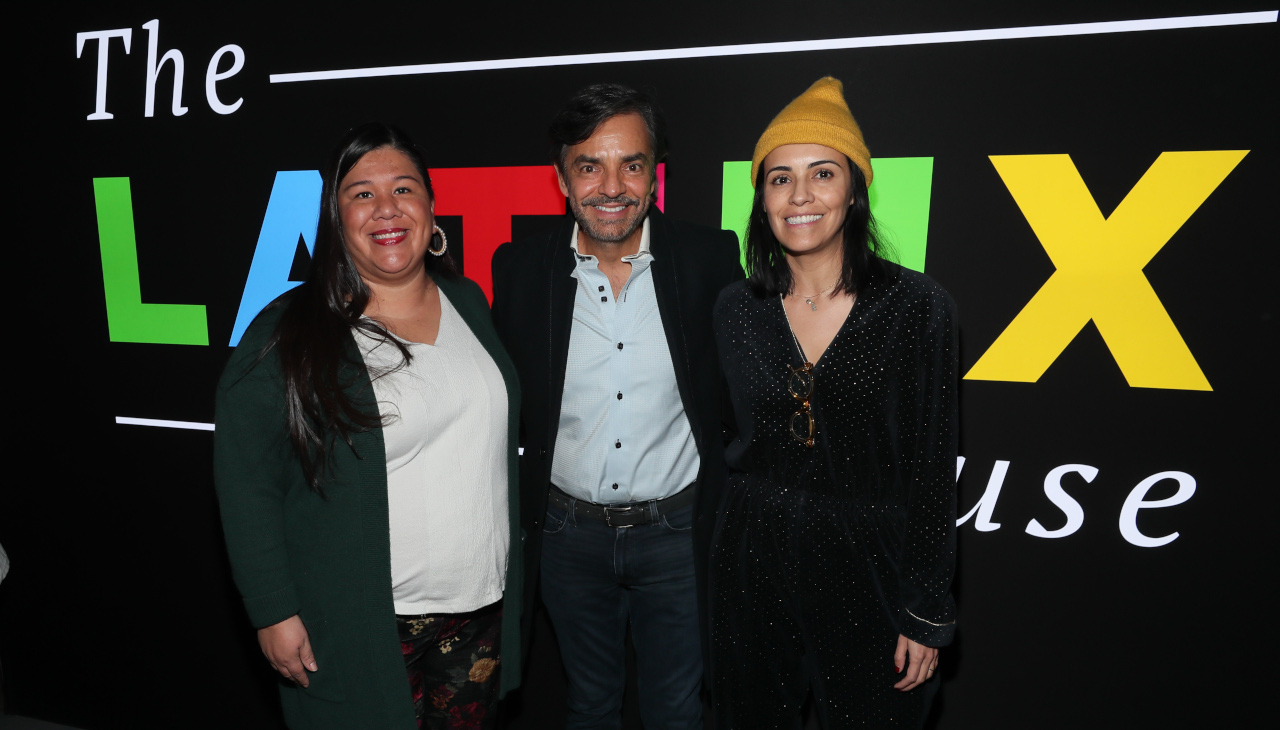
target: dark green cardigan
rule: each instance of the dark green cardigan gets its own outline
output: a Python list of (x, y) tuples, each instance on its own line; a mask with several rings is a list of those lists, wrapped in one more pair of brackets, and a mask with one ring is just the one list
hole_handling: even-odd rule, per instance
[[(415, 728), (412, 703), (394, 619), (385, 450), (381, 428), (354, 434), (352, 449), (340, 442), (333, 450), (333, 471), (322, 498), (308, 487), (286, 433), (281, 366), (276, 349), (257, 361), (281, 314), (286, 295), (263, 311), (248, 329), (223, 374), (217, 390), (214, 476), (234, 578), (254, 628), (262, 628), (298, 614), (306, 625), (319, 670), (311, 674), (309, 689), (282, 685), (281, 693), (286, 722), (293, 728)], [(519, 399), (518, 378), (493, 329), (486, 299), (476, 284), (467, 279), (437, 277), (437, 284), (496, 363), (504, 379), (508, 397), (508, 485), (511, 546), (504, 602), (501, 691), (503, 695), (519, 685), (521, 643), (519, 635), (523, 581), (517, 458)], [(347, 375), (354, 380), (348, 393), (360, 405), (376, 411), (372, 387), (353, 339), (349, 341)]]

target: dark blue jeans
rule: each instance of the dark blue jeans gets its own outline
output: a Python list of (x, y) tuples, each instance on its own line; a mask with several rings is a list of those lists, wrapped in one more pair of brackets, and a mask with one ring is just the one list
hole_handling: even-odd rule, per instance
[(541, 562), (542, 596), (557, 636), (568, 679), (568, 728), (620, 728), (625, 676), (625, 633), (630, 625), (637, 663), (637, 682), (642, 719), (647, 730), (702, 728), (700, 690), (702, 670), (692, 539), (693, 505), (674, 511), (651, 524), (616, 529), (592, 518), (571, 515), (550, 504), (545, 522)]

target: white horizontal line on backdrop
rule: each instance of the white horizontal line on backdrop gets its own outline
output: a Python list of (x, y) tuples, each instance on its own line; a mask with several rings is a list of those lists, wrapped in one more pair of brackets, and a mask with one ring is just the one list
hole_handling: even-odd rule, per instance
[(324, 71), (270, 74), (270, 83), (279, 83), (507, 69), (747, 55), (966, 42), (974, 41), (1037, 38), (1229, 26), (1277, 22), (1278, 11), (1267, 11), (1146, 19), (959, 31), (947, 31), (846, 38), (745, 44), (504, 59), (392, 66)]
[[(114, 419), (117, 424), (146, 426), (190, 430), (215, 431), (215, 425), (211, 423), (152, 419), (118, 416)], [(523, 454), (524, 450), (521, 446), (518, 450), (519, 454)]]
[(213, 431), (215, 427), (213, 423), (181, 421), (138, 418), (118, 416), (114, 420), (118, 424), (194, 430)]

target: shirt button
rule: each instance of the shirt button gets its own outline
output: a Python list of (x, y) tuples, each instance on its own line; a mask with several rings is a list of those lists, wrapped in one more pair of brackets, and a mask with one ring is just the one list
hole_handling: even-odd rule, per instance
[(624, 397), (623, 396), (622, 392), (618, 392), (617, 395), (617, 399), (620, 400)]
[(619, 342), (618, 344), (617, 342), (617, 349), (619, 350), (623, 350), (623, 343)]
[(617, 490), (619, 487), (620, 486), (616, 483), (612, 484), (612, 490)]
[(601, 302), (607, 302), (607, 296), (602, 296), (601, 298)]
[(604, 290), (604, 288), (602, 285), (598, 287), (598, 291), (601, 292), (605, 291)]
[(620, 442), (620, 440), (617, 440), (615, 444), (615, 448), (620, 449), (622, 446)]

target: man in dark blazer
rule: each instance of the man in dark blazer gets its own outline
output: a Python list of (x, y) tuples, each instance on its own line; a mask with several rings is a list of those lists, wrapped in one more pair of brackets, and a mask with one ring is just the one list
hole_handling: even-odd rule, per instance
[(620, 85), (600, 84), (579, 91), (557, 115), (551, 126), (553, 160), (573, 214), (549, 233), (502, 245), (493, 257), (493, 321), (518, 370), (523, 391), (521, 481), (528, 598), (541, 575), (541, 593), (558, 638), (569, 681), (569, 727), (618, 727), (625, 679), (624, 637), (629, 626), (636, 652), (640, 707), (646, 727), (701, 727), (700, 689), (705, 647), (706, 560), (725, 473), (722, 450), (727, 403), (711, 330), (712, 309), (721, 288), (742, 277), (735, 234), (674, 222), (655, 208), (656, 166), (665, 153), (661, 115), (646, 96)]

